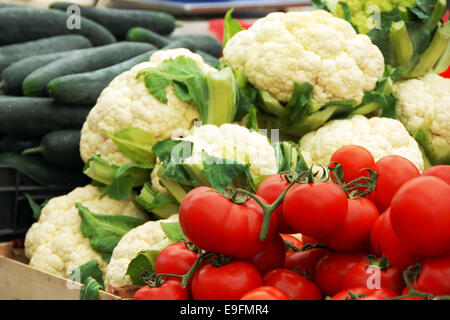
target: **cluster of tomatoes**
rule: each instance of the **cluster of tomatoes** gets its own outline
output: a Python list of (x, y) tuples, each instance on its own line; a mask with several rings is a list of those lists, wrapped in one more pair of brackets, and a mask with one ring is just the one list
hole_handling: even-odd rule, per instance
[[(276, 175), (269, 177), (261, 183), (255, 195), (240, 189), (230, 197), (206, 187), (196, 188), (189, 193), (180, 206), (179, 215), (180, 225), (188, 241), (173, 244), (165, 248), (157, 257), (153, 280), (136, 292), (134, 299), (263, 300), (317, 300), (328, 298), (339, 300), (352, 299), (367, 300), (402, 299), (446, 299), (450, 293), (450, 166), (435, 166), (421, 173), (412, 162), (399, 156), (387, 156), (375, 162), (370, 152), (360, 146), (347, 146), (334, 152), (329, 165), (332, 180), (315, 180), (311, 169), (303, 181), (295, 174)], [(302, 234), (301, 240), (291, 234)]]

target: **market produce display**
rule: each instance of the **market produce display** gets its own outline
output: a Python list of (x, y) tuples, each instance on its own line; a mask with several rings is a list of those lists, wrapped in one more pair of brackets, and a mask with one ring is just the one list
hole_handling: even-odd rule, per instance
[[(15, 165), (31, 172), (43, 161), (56, 170), (76, 172), (85, 178), (69, 193), (38, 204), (29, 198), (35, 221), (25, 236), (25, 252), (31, 267), (82, 283), (80, 299), (99, 299), (99, 289), (133, 300), (442, 300), (450, 298), (450, 174), (449, 141), (450, 80), (437, 74), (448, 68), (449, 24), (443, 22), (446, 1), (312, 1), (317, 10), (270, 13), (244, 29), (228, 10), (224, 20), (223, 45), (205, 35), (173, 36), (174, 18), (150, 12), (82, 7), (83, 18), (92, 22), (91, 32), (72, 35), (48, 27), (26, 36), (2, 35), (0, 51), (13, 45), (57, 37), (82, 37), (90, 45), (35, 53), (6, 62), (1, 77), (6, 93), (18, 96), (0, 96), (0, 132), (7, 135), (0, 141), (0, 162)], [(0, 18), (52, 16), (56, 25), (69, 4), (56, 3), (46, 10), (0, 8)], [(370, 4), (381, 8), (381, 30), (367, 25)], [(105, 29), (115, 41), (98, 43)], [(41, 181), (57, 176), (43, 172), (37, 175)], [(75, 53), (67, 56), (62, 53), (74, 49)]]

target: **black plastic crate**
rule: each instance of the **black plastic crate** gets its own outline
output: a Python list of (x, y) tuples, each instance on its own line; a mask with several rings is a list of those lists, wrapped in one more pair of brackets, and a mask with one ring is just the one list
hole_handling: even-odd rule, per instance
[(67, 193), (77, 187), (77, 185), (69, 186), (44, 186), (39, 184), (29, 177), (17, 170), (14, 166), (0, 165), (0, 241), (7, 241), (24, 236), (34, 221), (33, 214), (25, 194), (28, 194), (36, 203), (40, 204), (50, 198)]

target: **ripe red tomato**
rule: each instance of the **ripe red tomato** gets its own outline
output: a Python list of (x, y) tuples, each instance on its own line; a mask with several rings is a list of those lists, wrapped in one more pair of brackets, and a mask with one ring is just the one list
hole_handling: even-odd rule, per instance
[(407, 159), (396, 155), (391, 155), (382, 158), (376, 162), (374, 170), (378, 173), (376, 187), (376, 189), (367, 196), (377, 207), (380, 212), (384, 212), (390, 205), (393, 197), (399, 188), (408, 181), (420, 175), (419, 171), (413, 163)]
[(313, 282), (308, 280), (302, 276), (290, 270), (286, 269), (278, 268), (279, 269), (274, 269), (265, 274), (263, 278), (264, 284), (266, 286), (272, 286), (277, 288), (283, 292), (290, 300), (320, 300), (322, 296), (320, 290)]
[(246, 293), (241, 299), (242, 300), (288, 300), (287, 296), (281, 291), (278, 289), (274, 287), (268, 286), (262, 286), (257, 288), (256, 288)]
[(294, 252), (286, 258), (286, 261), (284, 267), (286, 269), (295, 269), (295, 273), (296, 272), (308, 279), (312, 279), (314, 276), (314, 272), (317, 264), (321, 258), (330, 253), (330, 251), (324, 248), (313, 248), (305, 251)]
[[(344, 279), (341, 288), (342, 290), (357, 287), (365, 287), (369, 289), (383, 288), (389, 289), (399, 294), (401, 293), (405, 285), (403, 278), (402, 269), (397, 267), (380, 265), (380, 260), (374, 263), (373, 260), (365, 259), (354, 266), (349, 270)], [(381, 261), (382, 265), (385, 261)]]
[(357, 199), (348, 199), (348, 210), (344, 221), (324, 242), (329, 248), (338, 251), (355, 251), (362, 250), (368, 247), (370, 242), (370, 234), (372, 227), (379, 215), (377, 208), (371, 201), (364, 198), (359, 198)]
[(392, 265), (400, 268), (405, 269), (409, 266), (414, 264), (420, 261), (421, 257), (417, 255), (412, 253), (401, 243), (399, 238), (392, 228), (390, 216), (390, 208), (377, 219), (381, 220), (379, 229), (378, 234), (378, 241), (379, 247), (382, 253), (388, 260)]
[(269, 226), (266, 241), (262, 241), (259, 238), (263, 220), (263, 209), (255, 200), (251, 199), (243, 204), (236, 204), (214, 189), (206, 187), (198, 187), (189, 192), (182, 202), (179, 209), (179, 219), (181, 227), (185, 235), (199, 248), (209, 251), (238, 258), (247, 258), (261, 250), (265, 243), (273, 238), (276, 228), (276, 216), (272, 215)]
[(303, 244), (303, 243), (301, 240), (294, 236), (290, 234), (280, 234), (284, 241), (287, 241), (294, 246), (298, 248), (302, 248)]
[(385, 288), (377, 289), (369, 289), (365, 287), (354, 287), (356, 288), (346, 289), (336, 294), (331, 298), (334, 300), (353, 300), (350, 296), (350, 291), (356, 295), (365, 295), (355, 300), (384, 300), (398, 296), (395, 292)]
[(383, 225), (383, 221), (385, 217), (384, 213), (382, 213), (382, 214), (378, 216), (373, 225), (371, 231), (370, 237), (371, 247), (377, 257), (382, 255), (380, 244), (380, 229), (381, 231)]
[(263, 274), (268, 271), (272, 269), (277, 267), (281, 267), (284, 265), (286, 248), (284, 241), (281, 236), (277, 234), (273, 239), (265, 244), (262, 249), (255, 254), (249, 258), (245, 260), (250, 263), (257, 268), (260, 273)]
[(195, 272), (191, 281), (191, 292), (194, 299), (199, 300), (239, 300), (243, 295), (251, 290), (261, 286), (263, 284), (261, 276), (257, 269), (249, 263), (240, 261), (235, 261), (223, 266), (218, 267), (208, 264), (201, 267)]
[(438, 166), (433, 166), (422, 172), (422, 176), (434, 176), (443, 180), (448, 184), (450, 185), (450, 165), (440, 165)]
[(179, 242), (170, 245), (162, 250), (159, 254), (156, 260), (155, 267), (155, 273), (164, 273), (178, 275), (183, 275), (187, 273), (191, 268), (196, 261), (198, 257), (198, 253), (192, 251), (186, 248), (184, 242)]
[(450, 255), (444, 256), (424, 259), (421, 263), (422, 268), (418, 277), (416, 281), (412, 282), (413, 287), (418, 291), (423, 292), (430, 293), (437, 296), (446, 295), (450, 295)]
[(283, 203), (283, 213), (286, 220), (297, 232), (314, 238), (320, 241), (337, 229), (340, 224), (344, 221), (348, 208), (348, 203), (346, 194), (339, 186), (333, 183), (326, 182), (322, 183), (296, 184), (287, 193)]
[(402, 244), (412, 252), (421, 255), (430, 257), (444, 254), (450, 251), (450, 186), (444, 181), (438, 178), (430, 176), (424, 176), (413, 179), (402, 186), (395, 195), (392, 202), (390, 217), (393, 229), (398, 236)]
[(164, 282), (161, 286), (157, 287), (144, 286), (137, 290), (133, 298), (135, 300), (189, 300), (190, 298), (189, 289), (181, 287), (181, 279), (174, 278), (170, 278)]
[[(277, 174), (269, 177), (264, 180), (259, 186), (255, 194), (263, 198), (271, 204), (274, 202), (289, 185), (289, 182), (282, 179), (281, 175)], [(296, 233), (295, 231), (285, 220), (282, 212), (283, 208), (282, 204), (274, 211), (273, 215), (277, 215), (277, 232), (282, 233), (288, 233), (286, 234)]]
[(345, 277), (349, 270), (355, 265), (364, 259), (366, 255), (364, 252), (350, 253), (341, 253), (333, 252), (328, 255), (323, 257), (318, 263), (314, 272), (314, 281), (318, 286), (324, 295), (331, 296), (335, 294), (341, 290), (342, 284)]
[[(366, 168), (374, 170), (375, 165), (375, 161), (371, 153), (365, 148), (361, 146), (355, 145), (349, 145), (341, 148), (336, 151), (332, 156), (330, 160), (330, 166), (334, 169), (336, 165), (332, 162), (340, 163), (344, 172), (344, 181), (347, 183), (352, 181), (363, 176), (369, 177), (370, 176), (367, 170), (362, 170)], [(331, 172), (331, 176), (333, 179), (333, 175)]]

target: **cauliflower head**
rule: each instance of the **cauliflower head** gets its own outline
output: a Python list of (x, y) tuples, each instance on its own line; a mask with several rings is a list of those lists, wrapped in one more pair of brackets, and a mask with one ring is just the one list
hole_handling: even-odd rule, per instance
[(374, 90), (378, 79), (382, 77), (385, 68), (383, 55), (366, 35), (357, 35), (351, 24), (323, 10), (308, 12), (290, 12), (286, 13), (276, 12), (256, 21), (248, 30), (240, 31), (227, 42), (223, 52), (224, 57), (228, 65), (235, 69), (239, 68), (255, 88), (266, 90), (281, 102), (288, 102), (293, 92), (294, 82), (301, 83), (308, 82), (314, 86), (314, 99), (321, 103), (333, 100), (355, 100), (360, 103), (365, 91)]
[(30, 260), (29, 265), (40, 270), (63, 277), (68, 277), (74, 269), (93, 259), (98, 260), (102, 269), (106, 268), (106, 263), (97, 252), (90, 247), (89, 240), (82, 235), (80, 227), (81, 218), (75, 205), (78, 201), (94, 212), (101, 214), (116, 215), (125, 215), (145, 219), (148, 215), (135, 206), (133, 201), (134, 195), (130, 196), (128, 200), (122, 201), (113, 200), (106, 197), (100, 198), (101, 192), (98, 188), (91, 185), (79, 187), (65, 195), (52, 198), (42, 210), (39, 221), (33, 224), (28, 231), (25, 238), (25, 254)]
[(424, 161), (418, 144), (410, 135), (401, 122), (395, 119), (375, 117), (369, 119), (360, 115), (355, 115), (351, 119), (339, 120), (334, 120), (317, 130), (306, 134), (300, 141), (300, 147), (305, 160), (308, 166), (315, 165), (320, 165), (327, 166), (333, 153), (342, 147), (349, 145), (359, 145), (370, 151), (376, 161), (385, 156), (390, 155), (396, 155), (404, 157), (414, 163), (421, 172), (424, 168)]
[(426, 135), (426, 141), (421, 143), (431, 163), (435, 165), (440, 164), (450, 165), (450, 80), (435, 74), (429, 74), (421, 78), (396, 82), (394, 85), (394, 94), (398, 99), (398, 118), (405, 126), (410, 133), (414, 135), (421, 131)]
[[(237, 124), (223, 124), (219, 126), (209, 125), (194, 127), (191, 134), (179, 140), (189, 141), (193, 143), (192, 156), (184, 160), (184, 163), (195, 164), (202, 164), (202, 154), (204, 150), (210, 156), (237, 161), (241, 163), (246, 163), (250, 164), (250, 172), (255, 179), (277, 173), (278, 169), (275, 150), (266, 136), (255, 131), (250, 130)], [(151, 175), (152, 185), (153, 189), (161, 193), (167, 193), (161, 184), (157, 173), (160, 166), (158, 161)]]
[(173, 215), (167, 219), (155, 221), (149, 221), (131, 230), (123, 236), (113, 251), (111, 259), (106, 268), (105, 279), (104, 279), (106, 289), (111, 292), (115, 288), (132, 284), (130, 277), (126, 274), (129, 264), (137, 255), (140, 251), (149, 249), (152, 247), (161, 243), (161, 241), (166, 241), (165, 245), (169, 245), (170, 243), (161, 227), (160, 222), (171, 222), (178, 221), (178, 215)]
[(110, 138), (103, 131), (115, 132), (132, 127), (138, 127), (149, 132), (158, 140), (169, 138), (175, 130), (191, 128), (194, 120), (199, 119), (199, 115), (195, 106), (192, 102), (180, 100), (175, 94), (171, 85), (167, 87), (167, 95), (168, 103), (164, 104), (151, 95), (145, 85), (143, 76), (136, 80), (137, 74), (144, 69), (156, 67), (164, 61), (182, 55), (193, 59), (205, 73), (218, 71), (205, 63), (202, 57), (186, 49), (161, 50), (153, 54), (149, 62), (144, 62), (137, 65), (113, 79), (111, 83), (103, 90), (95, 105), (88, 115), (81, 131), (80, 152), (82, 158), (85, 163), (94, 155), (99, 155), (109, 163), (122, 166), (133, 162), (122, 154)]

